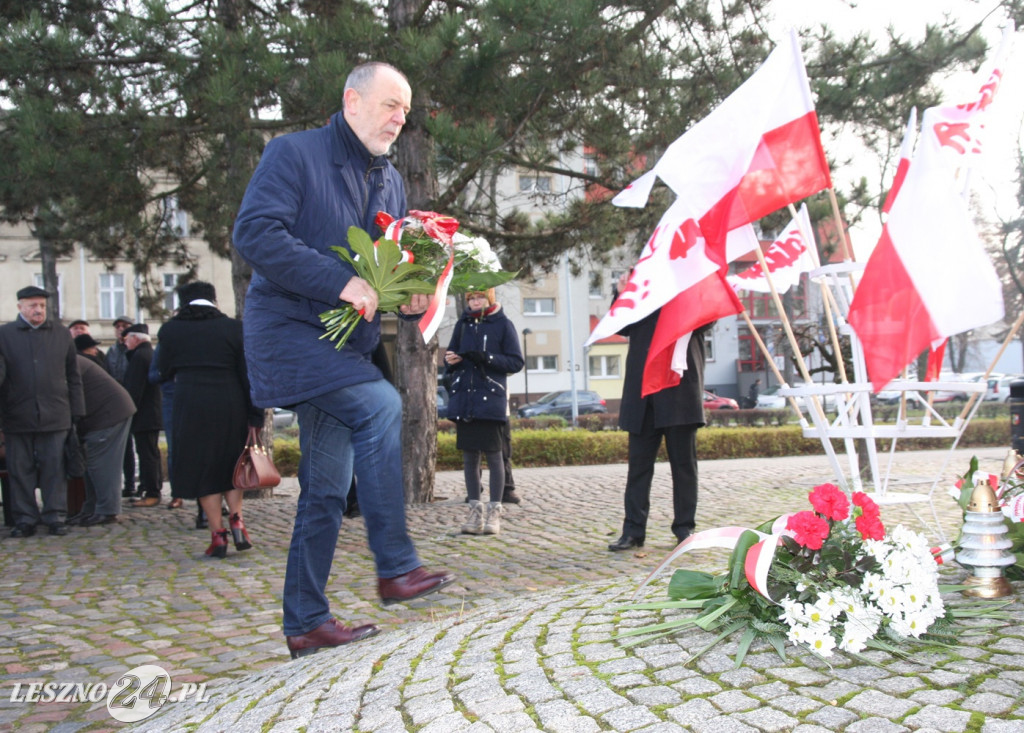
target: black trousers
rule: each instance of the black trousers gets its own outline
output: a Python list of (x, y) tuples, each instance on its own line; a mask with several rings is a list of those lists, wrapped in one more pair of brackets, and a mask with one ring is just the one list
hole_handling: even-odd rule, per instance
[(134, 443), (132, 434), (129, 434), (124, 453), (123, 464), (124, 484), (123, 488), (126, 493), (135, 493), (135, 481), (136, 465)]
[[(35, 526), (40, 521), (48, 525), (61, 524), (66, 519), (67, 503), (67, 478), (65, 474), (64, 445), (68, 430), (47, 432), (25, 433), (6, 433), (6, 460), (9, 476), (12, 517), (15, 524)], [(35, 493), (37, 486), (40, 490), (43, 504), (41, 512), (38, 506)]]
[(139, 461), (139, 488), (144, 497), (160, 497), (163, 481), (161, 459), (158, 442), (160, 430), (136, 432), (133, 436)]
[(627, 481), (624, 500), (625, 516), (623, 524), (623, 535), (645, 540), (650, 504), (650, 492), (658, 450), (664, 438), (671, 468), (673, 495), (673, 514), (672, 531), (677, 539), (682, 539), (694, 530), (698, 490), (698, 472), (696, 450), (697, 425), (684, 425), (654, 428), (653, 413), (649, 409), (641, 433), (629, 433)]

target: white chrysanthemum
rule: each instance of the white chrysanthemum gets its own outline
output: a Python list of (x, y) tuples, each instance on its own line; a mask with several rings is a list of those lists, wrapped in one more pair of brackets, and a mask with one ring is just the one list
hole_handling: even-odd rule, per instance
[(903, 586), (889, 583), (885, 583), (880, 589), (876, 599), (877, 606), (891, 619), (900, 616), (909, 609), (905, 591)]
[(871, 540), (869, 539), (864, 541), (864, 546), (868, 554), (880, 563), (883, 563), (890, 552), (892, 548), (883, 540)]
[(791, 627), (795, 626), (804, 622), (803, 608), (803, 604), (789, 596), (779, 601), (783, 611), (778, 618)]
[(907, 528), (902, 525), (897, 525), (890, 533), (891, 541), (903, 550), (918, 555), (925, 553), (930, 555), (930, 550), (928, 542), (924, 536)]
[(499, 260), (486, 239), (479, 237), (470, 237), (457, 232), (453, 236), (453, 245), (455, 249), (470, 256), (479, 263), (480, 271), (499, 271), (501, 268)]
[(902, 615), (897, 618), (893, 618), (891, 622), (891, 627), (895, 632), (903, 636), (918, 638), (934, 623), (935, 619), (930, 613), (913, 612)]
[(863, 650), (866, 646), (866, 642), (877, 632), (878, 624), (865, 623), (863, 618), (850, 618), (843, 626), (843, 635), (838, 646), (841, 650), (853, 653), (857, 653)]
[(810, 628), (806, 625), (800, 623), (791, 625), (787, 635), (788, 640), (797, 644), (804, 643), (805, 639), (810, 638)]
[(861, 587), (862, 594), (869, 598), (875, 598), (878, 590), (886, 581), (883, 575), (872, 572), (865, 573)]
[(835, 592), (825, 592), (819, 596), (818, 600), (813, 604), (809, 610), (812, 621), (834, 621), (844, 610), (843, 606), (835, 596)]
[(836, 645), (835, 639), (832, 635), (830, 627), (826, 624), (816, 624), (806, 628), (807, 630), (801, 642), (807, 646), (813, 651), (823, 657), (827, 657), (831, 656)]

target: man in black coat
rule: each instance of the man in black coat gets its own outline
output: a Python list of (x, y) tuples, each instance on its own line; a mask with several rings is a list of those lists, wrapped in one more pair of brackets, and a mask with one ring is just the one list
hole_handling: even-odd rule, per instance
[[(678, 385), (641, 398), (643, 371), (660, 310), (621, 331), (629, 339), (619, 424), (629, 435), (627, 480), (624, 500), (625, 516), (621, 538), (608, 545), (610, 551), (621, 551), (644, 546), (650, 503), (650, 492), (658, 450), (664, 437), (672, 475), (674, 517), (671, 530), (680, 543), (694, 530), (698, 488), (696, 433), (705, 423), (703, 404), (703, 379), (706, 354), (704, 334), (710, 325), (698, 329), (691, 336), (687, 353), (687, 368)], [(627, 275), (620, 279), (619, 288), (624, 288)]]
[(141, 322), (128, 327), (123, 334), (128, 357), (128, 365), (125, 373), (124, 386), (131, 396), (137, 411), (133, 418), (131, 430), (139, 460), (139, 488), (144, 496), (132, 503), (132, 507), (151, 507), (159, 505), (163, 481), (159, 441), (159, 434), (162, 428), (162, 406), (159, 386), (150, 382), (148, 377), (153, 356), (153, 348), (147, 325)]
[[(36, 526), (41, 520), (53, 535), (66, 535), (67, 489), (64, 456), (64, 443), (72, 423), (86, 413), (75, 348), (69, 331), (47, 319), (48, 291), (31, 286), (17, 291), (19, 318), (0, 327), (0, 360), (6, 365), (0, 384), (0, 429), (5, 433), (7, 469), (10, 477), (12, 512), (15, 527), (11, 533), (11, 537), (28, 537), (35, 533)], [(37, 487), (41, 490), (43, 505), (41, 513), (34, 496)]]

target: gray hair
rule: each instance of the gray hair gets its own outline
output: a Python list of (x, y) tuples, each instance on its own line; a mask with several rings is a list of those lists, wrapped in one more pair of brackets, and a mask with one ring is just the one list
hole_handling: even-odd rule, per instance
[(408, 84), (408, 80), (404, 73), (392, 65), (385, 62), (375, 61), (359, 64), (351, 71), (346, 80), (344, 90), (354, 89), (361, 94), (365, 94), (379, 69), (384, 68), (390, 69), (399, 74)]

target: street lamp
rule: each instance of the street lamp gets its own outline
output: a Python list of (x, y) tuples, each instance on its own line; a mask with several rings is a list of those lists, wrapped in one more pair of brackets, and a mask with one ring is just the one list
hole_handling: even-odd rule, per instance
[(527, 342), (527, 336), (532, 333), (532, 330), (528, 328), (524, 328), (522, 332), (523, 340), (524, 370), (524, 404), (528, 404), (529, 402), (528, 377)]

